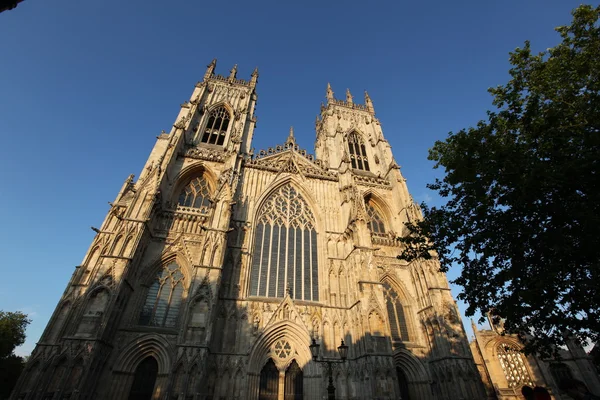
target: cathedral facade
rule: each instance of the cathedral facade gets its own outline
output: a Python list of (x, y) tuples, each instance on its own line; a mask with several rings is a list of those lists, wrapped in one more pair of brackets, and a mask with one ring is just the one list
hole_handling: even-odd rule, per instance
[[(336, 99), (329, 85), (316, 124), (315, 156), (298, 147), (292, 129), (283, 144), (256, 152), (251, 146), (255, 128), (257, 69), (248, 80), (238, 79), (236, 66), (228, 76), (216, 75), (214, 59), (182, 108), (170, 133), (161, 133), (137, 181), (131, 175), (122, 186), (81, 265), (77, 267), (12, 396), (16, 399), (45, 399), (314, 400), (327, 398), (330, 375), (336, 399), (481, 399), (487, 397), (446, 278), (435, 260), (406, 263), (395, 259), (401, 248), (396, 238), (404, 234), (404, 223), (421, 218), (366, 92), (364, 104), (356, 103), (348, 91), (344, 100)], [(348, 346), (347, 359), (343, 362), (337, 348), (343, 343)], [(321, 346), (317, 360), (310, 354), (313, 341)]]

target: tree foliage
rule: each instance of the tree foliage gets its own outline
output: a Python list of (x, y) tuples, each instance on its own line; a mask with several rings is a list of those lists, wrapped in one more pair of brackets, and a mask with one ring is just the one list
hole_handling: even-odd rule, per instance
[(24, 343), (25, 339), (25, 330), (30, 321), (25, 313), (17, 312), (6, 312), (0, 310), (0, 399), (8, 398), (24, 366), (24, 361), (22, 357), (13, 354), (14, 349)]
[(526, 338), (526, 351), (547, 354), (553, 346), (564, 344), (565, 334), (579, 341), (598, 340), (600, 329), (600, 177), (598, 169), (600, 156), (600, 7), (582, 6), (572, 11), (572, 25), (555, 28), (563, 40), (557, 46), (537, 54), (532, 53), (529, 42), (510, 54), (510, 80), (507, 84), (489, 89), (496, 109), (487, 112), (487, 121), (480, 121), (476, 126), (450, 134), (445, 141), (436, 141), (428, 157), (445, 170), (445, 175), (428, 186), (448, 201), (443, 206), (429, 208), (423, 203), (424, 220), (407, 226), (411, 235), (399, 239), (406, 245), (399, 258), (411, 261), (418, 258), (438, 257), (444, 271), (453, 265), (461, 265), (462, 273), (454, 282), (464, 287), (459, 297), (468, 304), (467, 315), (485, 314), (492, 309), (494, 317), (503, 319), (505, 331)]

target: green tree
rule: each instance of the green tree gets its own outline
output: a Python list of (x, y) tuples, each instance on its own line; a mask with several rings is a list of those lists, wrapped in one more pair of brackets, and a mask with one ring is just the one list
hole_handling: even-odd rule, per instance
[(531, 53), (530, 42), (510, 53), (510, 80), (507, 84), (489, 89), (496, 109), (487, 112), (487, 121), (480, 121), (476, 126), (450, 134), (445, 141), (436, 141), (428, 157), (445, 171), (444, 177), (427, 186), (447, 201), (443, 206), (429, 208), (423, 203), (424, 220), (407, 225), (410, 235), (398, 239), (406, 245), (398, 258), (410, 261), (421, 258), (439, 257), (443, 272), (453, 265), (460, 265), (463, 273), (453, 282), (464, 287), (458, 298), (468, 303), (467, 316), (492, 311), (494, 318), (503, 318), (505, 331), (526, 338), (526, 351), (549, 354), (554, 345), (564, 344), (566, 334), (580, 342), (587, 340), (598, 341), (600, 329), (600, 78), (600, 8), (583, 5), (574, 10), (571, 25), (556, 28), (562, 39), (560, 44), (538, 54)]
[(24, 343), (25, 339), (25, 330), (27, 326), (31, 321), (27, 318), (27, 315), (20, 312), (6, 312), (0, 310), (0, 399), (8, 398), (18, 378), (24, 367), (24, 361), (22, 357), (13, 354), (14, 349)]

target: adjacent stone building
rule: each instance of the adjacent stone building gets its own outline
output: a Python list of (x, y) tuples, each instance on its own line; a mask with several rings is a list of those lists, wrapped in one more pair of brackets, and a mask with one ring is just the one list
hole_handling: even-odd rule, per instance
[(479, 371), (486, 388), (488, 400), (522, 400), (521, 388), (525, 385), (532, 387), (541, 386), (548, 389), (553, 399), (560, 400), (569, 400), (573, 399), (559, 389), (559, 383), (564, 377), (583, 381), (592, 393), (600, 394), (600, 380), (591, 358), (583, 349), (572, 342), (568, 342), (567, 348), (559, 350), (560, 360), (545, 360), (532, 355), (527, 356), (521, 352), (523, 346), (520, 340), (514, 335), (504, 334), (502, 326), (495, 325), (489, 317), (490, 329), (480, 330), (472, 323), (474, 334), (474, 339), (471, 343), (471, 348)]
[(293, 131), (281, 135), (283, 144), (255, 152), (251, 142), (255, 133), (258, 71), (254, 71), (249, 80), (238, 79), (236, 66), (228, 76), (216, 75), (214, 60), (182, 108), (170, 133), (161, 133), (137, 181), (131, 175), (123, 184), (81, 265), (76, 269), (13, 394), (13, 399), (247, 399), (276, 400), (321, 399), (327, 396), (328, 368), (312, 360), (309, 348), (312, 338), (321, 344), (321, 358), (340, 359), (336, 349), (343, 340), (349, 347), (348, 361), (335, 364), (332, 371), (337, 399), (482, 399), (486, 395), (446, 278), (435, 261), (404, 263), (396, 259), (405, 222), (421, 218), (387, 142), (369, 96), (359, 105), (347, 91), (345, 100), (336, 99), (329, 85), (316, 122), (315, 157), (297, 146)]

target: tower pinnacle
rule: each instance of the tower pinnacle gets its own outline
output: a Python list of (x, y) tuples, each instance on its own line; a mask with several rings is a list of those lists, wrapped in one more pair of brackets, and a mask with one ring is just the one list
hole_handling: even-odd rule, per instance
[(333, 92), (331, 87), (329, 83), (327, 84), (326, 97), (328, 102), (330, 102), (334, 100), (334, 92)]
[(346, 102), (350, 105), (354, 104), (353, 103), (353, 98), (351, 94), (349, 89), (347, 89), (346, 92)]
[(288, 137), (286, 141), (286, 145), (294, 145), (296, 144), (294, 134), (293, 126), (291, 126), (290, 129)]
[(229, 79), (231, 80), (236, 79), (237, 69), (237, 64), (235, 64), (231, 70), (230, 72)]
[(256, 86), (259, 75), (258, 71), (258, 67), (256, 67), (252, 73), (251, 76), (250, 85), (254, 87), (255, 86)]
[(365, 91), (365, 105), (368, 111), (372, 113), (374, 113), (374, 107), (371, 99), (366, 90)]
[(214, 73), (214, 71), (216, 67), (217, 60), (215, 57), (207, 67), (204, 77), (205, 80), (210, 78)]

